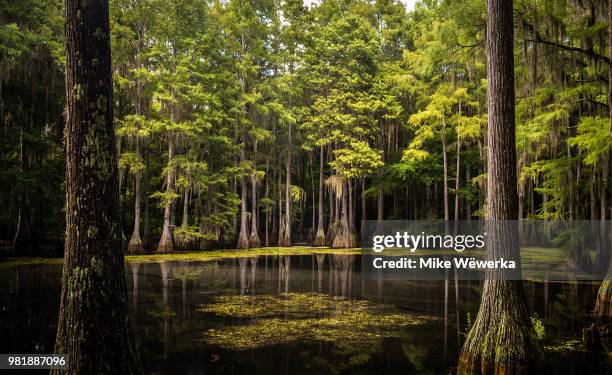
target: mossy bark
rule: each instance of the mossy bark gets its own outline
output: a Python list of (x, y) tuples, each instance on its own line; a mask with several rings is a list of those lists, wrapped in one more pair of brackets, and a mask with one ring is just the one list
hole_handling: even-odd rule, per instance
[(535, 336), (526, 307), (524, 294), (521, 281), (511, 280), (486, 280), (483, 290), (483, 297), (477, 318), (467, 337), (461, 352), (457, 373), (462, 374), (531, 374), (543, 357), (542, 347)]
[(535, 335), (527, 309), (521, 278), (520, 253), (518, 234), (518, 205), (515, 140), (513, 28), (512, 0), (487, 0), (488, 125), (487, 142), (488, 147), (487, 170), (487, 235), (486, 240), (487, 258), (491, 260), (515, 260), (517, 268), (513, 270), (487, 269), (478, 316), (466, 339), (460, 355), (457, 374), (525, 374), (532, 373), (543, 356), (543, 350)]
[(64, 267), (59, 318), (55, 348), (55, 353), (67, 353), (70, 357), (70, 368), (66, 370), (52, 370), (51, 374), (143, 374), (130, 324), (120, 224), (117, 155), (113, 123), (112, 83), (108, 0), (65, 0), (66, 78), (66, 126), (65, 131), (66, 153), (66, 229)]

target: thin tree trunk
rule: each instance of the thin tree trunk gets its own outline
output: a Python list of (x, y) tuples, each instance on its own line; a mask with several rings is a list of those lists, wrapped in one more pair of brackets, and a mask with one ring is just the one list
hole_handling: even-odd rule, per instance
[(348, 190), (348, 223), (351, 230), (353, 232), (355, 231), (354, 220), (354, 207), (353, 202), (354, 204), (353, 189), (352, 180), (348, 178), (347, 182)]
[[(130, 241), (128, 245), (128, 253), (132, 254), (137, 253), (142, 251), (142, 242), (140, 236), (141, 207), (141, 172), (137, 171), (135, 176), (134, 193), (134, 226), (132, 235)], [(138, 140), (137, 142), (137, 148), (138, 146)]]
[[(365, 185), (366, 187), (365, 179), (362, 179), (361, 182), (361, 220), (363, 224), (363, 221), (367, 220), (367, 205), (365, 195)], [(363, 231), (363, 225), (360, 225), (360, 231)]]
[[(172, 199), (166, 199), (164, 208), (163, 223), (162, 235), (157, 249), (157, 253), (169, 253), (174, 251), (174, 244), (171, 224), (172, 226)], [(168, 163), (166, 179), (166, 193), (169, 194), (174, 193), (174, 168), (172, 165), (172, 160), (174, 156), (175, 148), (175, 135), (171, 133), (168, 136)]]
[[(270, 213), (271, 207), (270, 207), (266, 209), (265, 214), (265, 245), (267, 248), (270, 244), (269, 243), (269, 231)], [(265, 195), (266, 199), (269, 199), (269, 190), (270, 178), (268, 178), (269, 167), (269, 160), (267, 160), (266, 165), (266, 182)]]
[[(248, 249), (249, 245), (247, 214), (247, 183), (246, 178), (243, 174), (241, 177), (240, 175), (241, 195), (241, 202), (239, 235), (237, 243), (237, 248), (242, 249)], [(247, 130), (243, 129), (242, 140), (243, 143), (241, 151), (241, 162), (244, 162), (246, 159), (246, 131)]]
[[(16, 255), (26, 248), (27, 248), (28, 236), (27, 226), (28, 227), (26, 211), (28, 210), (26, 198), (26, 187), (19, 183), (18, 202), (18, 213), (16, 226), (12, 249), (13, 255)], [(19, 128), (20, 160), (19, 162), (21, 174), (25, 174), (26, 165), (25, 160), (25, 151), (23, 139), (23, 126)]]
[(455, 196), (454, 219), (456, 223), (459, 219), (460, 204), (459, 199), (460, 193), (460, 166), (461, 168), (460, 162), (461, 158), (460, 154), (461, 148), (461, 141), (462, 140), (458, 139), (456, 149), (456, 171), (455, 192)]
[(144, 199), (144, 224), (142, 242), (142, 250), (148, 252), (151, 245), (150, 224), (150, 207), (148, 193), (149, 195), (149, 173), (148, 152), (145, 152), (145, 157), (146, 161), (145, 165), (145, 174)]
[(67, 353), (70, 357), (70, 365), (68, 370), (52, 370), (51, 374), (142, 374), (129, 317), (120, 225), (117, 156), (114, 133), (109, 18), (108, 0), (91, 0), (87, 2), (65, 0), (66, 81), (66, 229), (64, 267), (62, 282), (61, 302), (55, 348), (55, 353)]
[(503, 259), (517, 261), (517, 269), (510, 272), (497, 269), (487, 269), (479, 312), (474, 324), (466, 338), (459, 360), (457, 374), (525, 374), (533, 372), (539, 360), (543, 359), (543, 350), (536, 338), (528, 313), (521, 277), (517, 220), (518, 214), (517, 178), (516, 167), (513, 28), (513, 2), (509, 0), (487, 0), (487, 26), (488, 100), (487, 231), (487, 259)]
[[(446, 144), (445, 139), (445, 131), (443, 128), (441, 136), (442, 147), (443, 163), (443, 189), (444, 211), (444, 220), (447, 221), (449, 220), (449, 202), (448, 179), (448, 161)], [(443, 122), (445, 121), (443, 118)]]
[[(465, 205), (466, 213), (466, 220), (471, 220), (472, 216), (472, 208), (471, 203), (469, 200), (465, 200), (466, 207)], [(470, 182), (471, 177), (470, 175), (470, 171), (469, 167), (466, 167), (465, 173), (466, 177), (466, 184), (469, 184)]]
[(286, 178), (285, 201), (285, 229), (284, 234), (282, 240), (281, 246), (291, 246), (291, 230), (292, 218), (291, 205), (292, 201), (291, 194), (291, 174), (292, 152), (292, 125), (291, 122), (288, 126), (288, 146), (286, 166)]
[[(140, 235), (141, 207), (141, 180), (142, 174), (140, 170), (135, 172), (134, 193), (134, 223), (133, 232), (127, 248), (128, 253), (137, 253), (142, 251), (143, 247)], [(136, 79), (136, 112), (138, 116), (142, 115), (141, 90), (141, 84), (140, 79)], [(137, 159), (140, 160), (141, 156), (139, 129), (137, 125), (135, 141), (135, 151)], [(141, 56), (141, 34), (139, 29), (138, 33), (137, 46), (137, 55), (138, 67), (142, 69)]]
[(257, 140), (254, 140), (253, 150), (254, 152), (253, 162), (254, 166), (254, 171), (251, 176), (252, 194), (252, 202), (251, 229), (250, 233), (249, 242), (250, 247), (256, 248), (261, 247), (261, 244), (258, 232), (257, 217), (258, 219), (257, 200), (257, 171), (255, 163), (255, 159), (257, 154)]
[(312, 199), (311, 214), (311, 218), (312, 222), (309, 230), (308, 241), (313, 243), (315, 238), (316, 222), (316, 214), (315, 191), (315, 186), (313, 168), (313, 163), (314, 153), (309, 153), (309, 167), (311, 183)]

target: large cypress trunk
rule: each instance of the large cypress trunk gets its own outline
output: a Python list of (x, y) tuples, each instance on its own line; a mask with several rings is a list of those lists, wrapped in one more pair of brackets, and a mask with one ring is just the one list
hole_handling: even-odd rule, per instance
[(342, 196), (340, 197), (342, 206), (341, 217), (338, 229), (333, 240), (332, 247), (337, 248), (352, 248), (357, 246), (356, 237), (349, 222), (349, 218), (348, 197), (349, 193), (348, 184), (351, 182), (347, 181), (342, 181)]
[(67, 122), (65, 130), (66, 152), (66, 233), (64, 267), (58, 328), (55, 353), (68, 353), (70, 357), (70, 370), (56, 370), (51, 373), (88, 374), (137, 374), (142, 372), (130, 326), (120, 227), (117, 158), (113, 125), (109, 13), (108, 0), (66, 0), (65, 9)]
[[(488, 141), (487, 220), (487, 259), (519, 259), (520, 253), (516, 221), (518, 217), (518, 206), (515, 139), (513, 51), (513, 34), (512, 1), (504, 0), (487, 0), (487, 51), (488, 73)], [(528, 314), (523, 287), (520, 279), (520, 261), (512, 274), (496, 269), (488, 269), (484, 283), (480, 308), (475, 322), (466, 339), (459, 359), (458, 374), (522, 374), (531, 372), (542, 357), (542, 348), (537, 340)]]

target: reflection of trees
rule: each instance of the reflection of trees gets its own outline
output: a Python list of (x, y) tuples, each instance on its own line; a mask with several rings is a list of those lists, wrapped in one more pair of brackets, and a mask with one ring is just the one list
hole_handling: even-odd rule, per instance
[(346, 255), (334, 254), (330, 256), (330, 280), (333, 280), (333, 294), (348, 298), (352, 297), (352, 286), (353, 268), (355, 257), (352, 255)]
[(139, 276), (139, 272), (141, 265), (141, 263), (136, 262), (132, 262), (131, 261), (130, 266), (132, 273), (133, 283), (132, 298), (133, 308), (135, 313), (138, 309), (138, 296)]
[(325, 259), (325, 254), (316, 254), (315, 259), (316, 259), (317, 267), (317, 291), (320, 293), (324, 292), (323, 291), (323, 270)]
[(172, 271), (173, 264), (170, 262), (159, 262), (162, 278), (162, 295), (163, 307), (164, 311), (162, 312), (163, 326), (164, 358), (167, 358), (171, 339), (171, 327), (173, 314), (169, 305), (169, 296), (168, 292), (169, 284), (169, 278)]
[(250, 292), (254, 293), (256, 275), (258, 256), (247, 258), (240, 258), (238, 259), (240, 278), (240, 294), (244, 295)]
[[(285, 291), (285, 293), (289, 293), (290, 269), (291, 256), (279, 256), (279, 267), (278, 288), (279, 292)], [(284, 290), (283, 288), (284, 285)]]
[(447, 354), (448, 348), (448, 305), (449, 283), (449, 273), (448, 269), (445, 270), (444, 291), (444, 361), (446, 361)]
[(183, 261), (178, 266), (173, 269), (173, 278), (181, 280), (182, 300), (182, 316), (186, 318), (189, 316), (189, 309), (187, 297), (187, 285), (188, 281), (197, 281), (199, 275), (203, 270), (199, 267), (189, 262)]

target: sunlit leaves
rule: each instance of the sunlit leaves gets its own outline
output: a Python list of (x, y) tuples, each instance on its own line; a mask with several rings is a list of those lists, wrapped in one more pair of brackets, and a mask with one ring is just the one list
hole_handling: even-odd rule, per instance
[(608, 153), (612, 144), (612, 137), (609, 128), (609, 118), (586, 116), (581, 118), (578, 128), (578, 134), (574, 137), (569, 139), (569, 143), (586, 151), (584, 158), (585, 164), (594, 165), (598, 163), (604, 155)]

